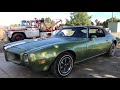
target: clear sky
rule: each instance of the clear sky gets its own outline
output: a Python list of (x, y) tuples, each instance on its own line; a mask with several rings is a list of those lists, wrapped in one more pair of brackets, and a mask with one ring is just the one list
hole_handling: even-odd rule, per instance
[[(55, 19), (62, 19), (63, 21), (63, 23), (65, 23), (65, 19), (69, 19), (70, 17), (70, 12), (0, 12), (0, 25), (2, 25), (6, 26), (11, 24), (20, 23), (21, 20), (25, 20), (34, 19), (35, 17), (39, 19), (42, 18), (50, 17), (50, 18), (54, 20)], [(88, 12), (89, 15), (92, 15), (92, 21), (96, 21), (94, 20), (97, 19), (101, 21), (102, 22), (111, 17), (112, 17), (112, 12)], [(120, 18), (120, 12), (114, 12), (113, 15), (119, 18)]]

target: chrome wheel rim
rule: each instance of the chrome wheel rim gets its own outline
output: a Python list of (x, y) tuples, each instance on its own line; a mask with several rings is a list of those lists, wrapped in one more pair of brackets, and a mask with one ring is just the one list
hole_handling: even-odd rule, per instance
[(112, 45), (111, 50), (111, 55), (113, 56), (115, 53), (115, 45)]
[(71, 71), (73, 67), (73, 60), (71, 56), (70, 55), (66, 55), (62, 57), (59, 62), (58, 67), (58, 71), (61, 76), (67, 76)]
[(17, 41), (22, 40), (24, 39), (20, 36), (17, 36), (15, 37)]

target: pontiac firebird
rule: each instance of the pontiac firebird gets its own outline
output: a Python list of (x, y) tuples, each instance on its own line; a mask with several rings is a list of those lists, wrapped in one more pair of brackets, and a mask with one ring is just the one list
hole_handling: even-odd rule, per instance
[(29, 66), (31, 68), (36, 71), (45, 71), (50, 70), (55, 76), (60, 77), (64, 77), (68, 76), (71, 72), (74, 64), (91, 58), (94, 57), (98, 56), (102, 54), (106, 54), (108, 56), (113, 56), (115, 52), (115, 48), (117, 43), (116, 38), (110, 33), (103, 28), (102, 28), (95, 26), (67, 26), (69, 27), (65, 27), (57, 32), (54, 36), (49, 38), (43, 39), (31, 39), (14, 42), (6, 44), (3, 46), (6, 61), (8, 61), (21, 65)]

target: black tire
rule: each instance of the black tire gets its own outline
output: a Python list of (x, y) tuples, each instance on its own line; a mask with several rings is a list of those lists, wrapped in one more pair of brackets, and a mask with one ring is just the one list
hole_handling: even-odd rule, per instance
[(12, 42), (17, 41), (24, 40), (25, 38), (25, 36), (21, 33), (17, 33), (13, 35), (11, 39), (11, 41), (14, 41)]
[(115, 44), (113, 42), (110, 48), (106, 54), (108, 55), (106, 56), (110, 56), (108, 57), (113, 56), (114, 56), (116, 48)]
[[(71, 72), (73, 68), (73, 61), (74, 63), (73, 57), (69, 52), (65, 52), (61, 54), (55, 59), (55, 60), (51, 66), (51, 70), (52, 74), (53, 74), (57, 77), (64, 77), (68, 76)], [(62, 69), (63, 69), (63, 70), (62, 71)]]
[(8, 38), (8, 41), (12, 42), (11, 38)]

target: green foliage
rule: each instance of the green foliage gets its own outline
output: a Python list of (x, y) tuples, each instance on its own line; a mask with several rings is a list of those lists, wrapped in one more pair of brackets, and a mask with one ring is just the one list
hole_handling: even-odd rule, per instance
[(73, 12), (72, 14), (71, 12), (70, 20), (66, 19), (66, 24), (64, 25), (69, 26), (84, 26), (91, 25), (91, 16), (89, 16), (87, 12)]
[(45, 17), (45, 22), (46, 26), (50, 26), (54, 24), (55, 22), (48, 17), (46, 19)]
[(91, 25), (94, 26), (95, 25), (94, 22), (91, 22)]
[(10, 26), (14, 27), (21, 26), (19, 24), (11, 24)]
[(100, 26), (101, 24), (99, 20), (97, 19), (95, 20), (96, 26)]
[(108, 28), (108, 23), (111, 22), (120, 22), (120, 19), (115, 17), (113, 18), (114, 19), (110, 18), (103, 22), (103, 26), (106, 28)]

